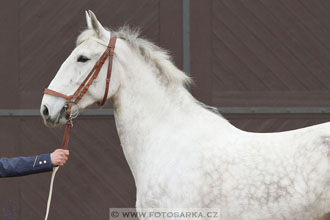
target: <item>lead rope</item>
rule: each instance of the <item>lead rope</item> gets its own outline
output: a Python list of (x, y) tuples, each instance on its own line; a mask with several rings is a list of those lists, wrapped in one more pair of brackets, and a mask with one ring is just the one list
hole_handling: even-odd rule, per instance
[[(72, 122), (71, 110), (72, 102), (70, 102), (68, 106), (67, 112), (67, 116), (70, 115), (68, 121), (67, 121), (65, 130), (62, 142), (62, 149), (67, 149), (68, 147), (69, 140), (70, 134), (70, 130), (73, 125)], [(59, 169), (59, 166), (53, 168), (51, 179), (49, 193), (47, 202), (47, 206), (46, 211), (45, 220), (49, 219), (48, 218), (50, 207), (52, 196), (53, 188), (55, 177), (56, 174)]]
[(52, 196), (53, 189), (53, 185), (56, 173), (58, 171), (59, 167), (54, 167), (52, 173), (50, 185), (50, 188), (48, 197), (47, 206), (45, 220), (49, 219), (48, 218), (49, 212)]
[[(109, 55), (109, 61), (107, 74), (106, 83), (105, 93), (103, 99), (99, 104), (99, 105), (103, 106), (105, 103), (108, 95), (110, 79), (111, 75), (112, 67), (112, 63), (114, 54), (114, 50), (116, 42), (116, 36), (111, 37), (108, 45), (102, 41), (98, 39), (93, 39), (107, 47), (107, 49), (100, 58), (98, 62), (96, 63), (91, 71), (80, 86), (72, 96), (68, 96), (58, 92), (48, 89), (48, 88), (44, 90), (44, 94), (47, 94), (63, 98), (69, 101), (66, 118), (67, 120), (65, 132), (63, 138), (62, 145), (61, 149), (67, 149), (69, 140), (69, 133), (72, 126), (72, 119), (78, 116), (78, 114), (71, 115), (71, 109), (73, 102), (73, 98), (76, 105), (87, 91), (89, 87), (98, 75), (104, 63)], [(45, 220), (49, 219), (48, 218), (52, 195), (54, 181), (56, 173), (60, 167), (53, 168), (47, 205)]]

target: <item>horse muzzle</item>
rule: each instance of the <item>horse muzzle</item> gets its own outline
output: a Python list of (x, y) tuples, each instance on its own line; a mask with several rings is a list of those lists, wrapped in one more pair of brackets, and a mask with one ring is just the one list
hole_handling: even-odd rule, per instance
[(66, 105), (63, 105), (62, 108), (58, 108), (58, 110), (54, 109), (46, 104), (42, 104), (41, 107), (40, 112), (43, 119), (44, 123), (47, 127), (53, 128), (54, 127), (65, 124), (67, 120), (66, 117), (66, 109), (67, 109)]

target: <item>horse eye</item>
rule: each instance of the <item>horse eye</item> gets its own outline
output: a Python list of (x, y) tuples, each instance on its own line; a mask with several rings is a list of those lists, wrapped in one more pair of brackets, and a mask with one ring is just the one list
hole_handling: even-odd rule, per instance
[(83, 63), (89, 61), (87, 60), (91, 60), (90, 59), (82, 55), (78, 57), (77, 62), (82, 62)]

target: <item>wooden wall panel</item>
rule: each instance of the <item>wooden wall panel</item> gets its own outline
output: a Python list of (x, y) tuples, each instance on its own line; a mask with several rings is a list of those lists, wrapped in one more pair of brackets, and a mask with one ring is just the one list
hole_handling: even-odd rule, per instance
[(206, 0), (202, 2), (198, 0), (191, 0), (190, 3), (190, 47), (191, 55), (190, 53), (191, 61), (191, 76), (194, 81), (194, 84), (191, 89), (192, 92), (195, 97), (200, 100), (207, 104), (213, 104), (211, 100), (212, 100), (213, 81), (214, 79), (212, 74), (212, 64), (214, 59), (213, 55), (212, 34), (211, 28), (212, 29), (212, 0)]
[[(3, 3), (0, 25), (6, 32), (1, 37), (5, 49), (0, 56), (5, 62), (1, 63), (5, 80), (0, 82), (1, 97), (4, 101), (2, 108), (38, 109), (40, 104), (43, 90), (54, 76), (60, 66), (75, 46), (76, 37), (86, 27), (84, 10), (89, 9), (93, 10), (104, 26), (115, 29), (126, 24), (134, 28), (139, 27), (143, 36), (164, 47), (170, 49), (177, 65), (182, 67), (182, 40), (181, 23), (181, 15), (182, 7), (180, 1), (170, 1), (166, 2), (145, 0), (137, 1), (124, 0), (98, 1), (86, 0), (58, 1), (22, 0)], [(134, 181), (122, 151), (116, 130), (113, 117), (79, 117), (72, 132), (69, 149), (71, 154), (68, 164), (58, 172), (55, 183), (53, 201), (49, 219), (109, 219), (109, 207), (134, 207), (136, 191)], [(0, 156), (7, 156), (32, 155), (51, 152), (60, 145), (64, 128), (48, 129), (44, 126), (40, 117), (0, 119), (1, 124), (0, 129)], [(51, 173), (45, 173), (23, 177), (0, 180), (1, 189), (0, 208), (7, 212), (0, 215), (0, 219), (43, 219), (45, 212)]]
[[(191, 9), (192, 46), (195, 42), (197, 47), (192, 47), (192, 74), (196, 79), (196, 89), (192, 91), (203, 101), (217, 107), (253, 107), (260, 106), (277, 107), (282, 106), (293, 107), (297, 106), (316, 107), (327, 107), (330, 103), (330, 62), (329, 44), (330, 35), (329, 28), (330, 12), (325, 1), (291, 0), (293, 1), (257, 0), (244, 1), (218, 0), (201, 2), (196, 0), (192, 0), (192, 5), (200, 5)], [(204, 49), (208, 51), (204, 56), (199, 56)], [(199, 8), (203, 10), (202, 14), (210, 13), (205, 16), (201, 16)]]
[[(21, 181), (17, 178), (1, 178), (0, 185), (0, 219), (19, 219), (21, 215), (21, 202), (20, 189)], [(21, 136), (20, 133), (20, 123), (19, 119), (13, 118), (0, 118), (0, 157), (11, 157), (15, 156), (19, 153), (20, 149), (19, 141)]]
[(0, 7), (0, 42), (1, 47), (0, 54), (0, 71), (1, 69), (0, 77), (1, 75), (0, 84), (0, 108), (5, 109), (18, 108), (19, 104), (19, 76), (18, 72), (19, 56), (19, 39), (18, 35), (19, 29), (19, 17), (18, 10), (19, 12), (18, 0), (13, 0), (5, 3), (6, 7)]
[(177, 65), (182, 66), (181, 25), (177, 26), (177, 24), (181, 24), (181, 1), (169, 1), (165, 2), (157, 0), (149, 1), (151, 0), (132, 1), (128, 0), (119, 1), (117, 0), (96, 2), (91, 0), (74, 0), (70, 1), (62, 0), (56, 1), (56, 5), (51, 1), (28, 1), (24, 0), (20, 2), (20, 26), (19, 24), (20, 56), (19, 74), (20, 82), (20, 104), (21, 108), (39, 108), (41, 98), (43, 89), (48, 85), (58, 70), (60, 66), (75, 47), (75, 41), (80, 32), (86, 27), (84, 10), (91, 8), (103, 25), (112, 29), (116, 29), (124, 25), (128, 25), (141, 30), (141, 36), (146, 37), (162, 47), (169, 49), (174, 58)]
[(330, 120), (330, 114), (317, 115), (319, 114), (299, 114), (295, 115), (289, 114), (267, 115), (252, 115), (247, 114), (237, 115), (227, 114), (223, 116), (228, 119), (230, 123), (243, 130), (254, 132), (278, 132), (291, 130), (311, 126), (322, 123), (329, 122)]
[[(72, 131), (69, 148), (70, 150), (70, 159), (64, 168), (59, 170), (55, 181), (53, 201), (49, 219), (107, 219), (110, 207), (135, 207), (135, 184), (132, 176), (123, 154), (115, 127), (113, 117), (106, 118), (92, 117), (82, 117), (75, 121), (75, 126)], [(23, 155), (29, 155), (47, 153), (51, 152), (60, 145), (61, 137), (63, 133), (63, 128), (53, 129), (46, 129), (40, 119), (35, 117), (22, 119), (20, 123), (21, 135), (18, 154)], [(44, 173), (19, 178), (20, 190), (20, 206), (22, 219), (42, 219), (45, 211), (51, 173)]]
[[(190, 25), (191, 75), (195, 82), (191, 92), (200, 100), (215, 107), (326, 107), (330, 105), (330, 66), (329, 62), (330, 12), (330, 3), (326, 0), (262, 0), (237, 1), (227, 0), (190, 0)], [(134, 27), (141, 27), (142, 35), (171, 52), (178, 67), (182, 68), (182, 1), (142, 0), (138, 1), (124, 0), (99, 1), (85, 0), (59, 1), (27, 0), (2, 2), (0, 20), (2, 49), (0, 53), (2, 76), (0, 87), (1, 108), (39, 108), (43, 90), (54, 76), (61, 64), (73, 49), (76, 37), (85, 27), (84, 9), (92, 9), (104, 25), (113, 28), (128, 24)], [(66, 167), (60, 170), (56, 179), (50, 219), (109, 219), (109, 207), (135, 207), (135, 184), (120, 146), (113, 117), (80, 117), (75, 122), (70, 144), (71, 157)], [(46, 129), (39, 116), (24, 118), (0, 118), (0, 156), (30, 155), (50, 152), (60, 145), (63, 129)], [(45, 211), (50, 177), (50, 173), (6, 179), (0, 180), (0, 219), (42, 219)], [(329, 115), (291, 115), (228, 115), (224, 116), (236, 126), (244, 130), (255, 132), (273, 132), (294, 129), (329, 121)]]

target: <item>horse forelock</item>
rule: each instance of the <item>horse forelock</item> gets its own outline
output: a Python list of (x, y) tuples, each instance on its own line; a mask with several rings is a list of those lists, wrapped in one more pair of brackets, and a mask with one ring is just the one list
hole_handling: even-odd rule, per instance
[[(174, 84), (189, 85), (191, 82), (191, 78), (184, 73), (175, 66), (170, 55), (169, 55), (167, 51), (159, 47), (149, 40), (140, 37), (140, 33), (139, 29), (132, 29), (127, 26), (123, 26), (116, 31), (111, 32), (119, 38), (125, 40), (131, 48), (138, 52), (144, 58), (146, 62), (152, 64), (156, 68), (160, 74), (166, 81), (170, 85)], [(96, 34), (92, 29), (87, 29), (82, 32), (78, 37), (76, 42), (76, 46), (87, 40), (92, 37), (98, 38)]]
[(80, 45), (82, 43), (92, 37), (98, 38), (97, 37), (96, 33), (92, 30), (91, 29), (87, 29), (83, 31), (78, 37), (76, 41), (76, 46)]

